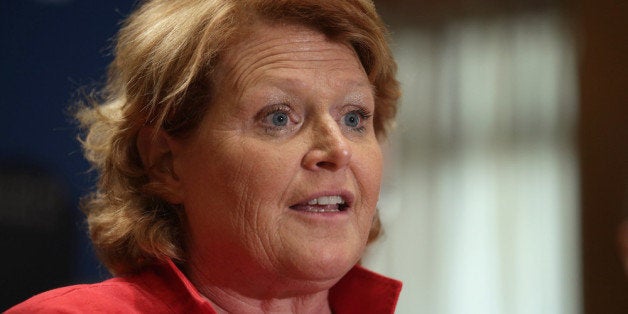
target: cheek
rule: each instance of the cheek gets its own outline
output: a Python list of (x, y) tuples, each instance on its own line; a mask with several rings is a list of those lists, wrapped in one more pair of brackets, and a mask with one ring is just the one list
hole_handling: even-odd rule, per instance
[(369, 145), (367, 146), (362, 146), (359, 151), (354, 151), (354, 162), (353, 171), (355, 175), (356, 183), (360, 190), (361, 198), (361, 202), (357, 204), (358, 208), (358, 220), (360, 233), (364, 240), (368, 237), (379, 197), (382, 173), (382, 153), (379, 145)]
[[(354, 160), (356, 176), (358, 181), (358, 184), (363, 190), (365, 200), (376, 203), (379, 196), (381, 182), (383, 162), (382, 152), (380, 147), (377, 143), (372, 145), (364, 146), (357, 150), (357, 154), (354, 153)], [(376, 204), (370, 204), (374, 206)]]
[(299, 163), (296, 154), (293, 149), (272, 147), (266, 143), (257, 143), (253, 141), (242, 141), (223, 150), (212, 163), (216, 165), (213, 170), (208, 172), (206, 176), (212, 178), (212, 182), (221, 188), (212, 193), (226, 210), (230, 210), (233, 214), (231, 218), (240, 222), (246, 222), (248, 228), (262, 229), (267, 227), (268, 220), (273, 218), (274, 211), (270, 210), (280, 205), (284, 195), (291, 184), (297, 167)]

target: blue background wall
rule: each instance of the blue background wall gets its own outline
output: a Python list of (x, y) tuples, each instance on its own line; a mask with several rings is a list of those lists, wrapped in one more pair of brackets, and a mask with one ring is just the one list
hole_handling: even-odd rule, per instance
[[(51, 287), (70, 283), (96, 281), (107, 276), (107, 271), (99, 265), (92, 253), (78, 204), (79, 198), (90, 190), (93, 176), (86, 171), (90, 168), (83, 158), (76, 138), (77, 129), (66, 109), (76, 98), (78, 88), (91, 87), (103, 82), (107, 64), (111, 61), (111, 41), (119, 26), (119, 22), (127, 15), (134, 3), (130, 0), (47, 0), (0, 0), (0, 159), (3, 175), (0, 180), (0, 227), (3, 231), (2, 248), (11, 252), (2, 252), (4, 273), (0, 279), (0, 311), (32, 294)], [(44, 182), (51, 182), (63, 207), (59, 215), (65, 220), (61, 225), (66, 233), (53, 243), (61, 245), (54, 252), (39, 251), (18, 235), (23, 231), (34, 233), (46, 229), (40, 226), (24, 224), (38, 217), (46, 217), (48, 208), (41, 208), (41, 212), (15, 213), (22, 207), (9, 204), (27, 202), (41, 194), (20, 188), (21, 193), (16, 193), (15, 173), (37, 179), (31, 184), (36, 187)], [(53, 280), (44, 278), (38, 283), (25, 279), (47, 262), (60, 257), (54, 255), (66, 255), (67, 265), (45, 271), (63, 275)], [(29, 283), (27, 287), (18, 289), (21, 281)], [(54, 237), (42, 231), (41, 237)], [(29, 185), (20, 180), (20, 187)]]

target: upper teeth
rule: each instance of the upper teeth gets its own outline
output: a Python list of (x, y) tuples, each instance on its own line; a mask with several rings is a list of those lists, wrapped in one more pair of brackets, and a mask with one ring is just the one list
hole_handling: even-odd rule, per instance
[(326, 205), (339, 204), (343, 204), (345, 203), (344, 199), (340, 196), (323, 196), (310, 200), (307, 205)]

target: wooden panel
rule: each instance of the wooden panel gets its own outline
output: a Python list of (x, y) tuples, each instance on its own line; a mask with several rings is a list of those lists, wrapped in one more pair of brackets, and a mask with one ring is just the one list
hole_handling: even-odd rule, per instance
[(579, 140), (580, 145), (581, 177), (583, 272), (584, 302), (585, 313), (628, 313), (628, 282), (621, 266), (616, 236), (618, 226), (628, 207), (628, 37), (628, 2), (617, 0), (582, 0), (580, 7), (581, 25), (582, 60), (581, 69), (581, 102)]

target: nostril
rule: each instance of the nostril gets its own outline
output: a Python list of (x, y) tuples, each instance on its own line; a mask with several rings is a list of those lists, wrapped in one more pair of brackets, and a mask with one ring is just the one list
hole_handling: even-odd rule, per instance
[(316, 149), (308, 153), (305, 160), (310, 162), (305, 162), (306, 166), (308, 163), (312, 169), (323, 169), (333, 171), (335, 171), (344, 167), (348, 164), (351, 158), (351, 154), (349, 150), (341, 147), (330, 149)]
[(316, 162), (316, 166), (319, 168), (326, 169), (332, 169), (336, 167), (336, 166), (333, 162), (325, 161), (321, 161), (317, 163)]
[(319, 170), (335, 171), (345, 167), (350, 163), (351, 157), (351, 150), (349, 145), (344, 138), (342, 134), (329, 134), (329, 136), (318, 136), (313, 140), (312, 145), (305, 154), (302, 161), (302, 165), (306, 168), (314, 171)]

